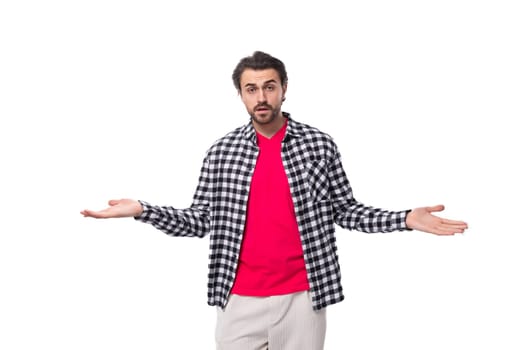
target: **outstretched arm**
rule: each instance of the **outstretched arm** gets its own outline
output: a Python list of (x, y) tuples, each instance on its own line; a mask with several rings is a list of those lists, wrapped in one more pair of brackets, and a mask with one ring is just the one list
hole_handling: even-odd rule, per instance
[(210, 176), (208, 170), (208, 163), (207, 156), (203, 163), (197, 189), (194, 196), (192, 205), (186, 209), (177, 209), (170, 206), (155, 206), (143, 201), (139, 201), (131, 199), (110, 200), (108, 208), (97, 211), (87, 209), (79, 212), (86, 217), (101, 218), (116, 218), (133, 217), (141, 222), (148, 223), (167, 234), (175, 236), (192, 236), (203, 237), (210, 232), (210, 204), (209, 196), (211, 191)]
[(209, 231), (210, 227), (208, 211), (207, 205), (198, 205), (194, 203), (189, 209), (176, 209), (172, 207), (168, 207), (154, 206), (146, 202), (129, 199), (121, 199), (119, 200), (110, 200), (108, 208), (99, 211), (87, 210), (80, 211), (82, 215), (99, 219), (133, 217), (138, 220), (150, 224), (169, 235), (178, 236), (191, 236), (204, 237)]
[(432, 213), (444, 210), (443, 204), (430, 207), (424, 207), (416, 208), (409, 212), (406, 218), (406, 224), (408, 228), (438, 235), (453, 235), (457, 233), (463, 233), (468, 227), (467, 223), (460, 221), (446, 219), (433, 215)]
[(330, 185), (332, 202), (334, 213), (335, 222), (342, 227), (370, 233), (375, 232), (389, 232), (399, 230), (411, 229), (430, 233), (438, 235), (453, 235), (457, 233), (462, 233), (469, 227), (465, 222), (446, 219), (433, 215), (433, 213), (444, 210), (444, 205), (417, 208), (409, 210), (395, 212), (371, 207), (358, 202), (354, 199), (352, 190), (342, 166), (339, 152), (335, 149), (333, 159), (328, 169), (328, 174)]
[(108, 203), (109, 207), (105, 209), (97, 211), (89, 210), (85, 209), (80, 213), (86, 217), (101, 218), (113, 218), (132, 217), (136, 217), (142, 214), (143, 208), (141, 204), (137, 200), (129, 199), (121, 199), (119, 200), (110, 200)]

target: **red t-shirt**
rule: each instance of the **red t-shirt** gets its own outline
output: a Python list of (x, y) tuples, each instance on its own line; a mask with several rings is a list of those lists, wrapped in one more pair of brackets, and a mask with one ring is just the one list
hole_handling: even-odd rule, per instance
[(285, 135), (286, 123), (270, 140), (257, 132), (257, 138), (260, 151), (252, 179), (247, 211), (247, 218), (236, 277), (232, 290), (233, 294), (253, 296), (262, 296), (279, 295), (309, 290), (309, 287), (301, 243), (288, 181), (281, 159), (281, 143)]

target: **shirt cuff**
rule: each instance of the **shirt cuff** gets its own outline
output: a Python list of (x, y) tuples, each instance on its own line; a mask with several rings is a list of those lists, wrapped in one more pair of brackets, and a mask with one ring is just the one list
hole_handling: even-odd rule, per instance
[(134, 219), (139, 221), (146, 222), (148, 217), (150, 216), (149, 213), (150, 213), (152, 209), (152, 205), (144, 201), (140, 200), (137, 201), (142, 205), (142, 207), (143, 209), (141, 214), (137, 216), (134, 217)]
[(412, 229), (406, 226), (406, 218), (408, 214), (412, 210), (404, 210), (406, 211), (394, 212), (391, 219), (391, 221), (392, 229), (396, 231), (403, 231), (407, 230), (408, 231), (412, 231)]

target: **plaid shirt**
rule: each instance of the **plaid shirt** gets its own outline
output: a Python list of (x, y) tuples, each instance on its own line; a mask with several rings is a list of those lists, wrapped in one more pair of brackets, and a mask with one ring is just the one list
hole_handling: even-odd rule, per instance
[[(283, 114), (289, 119), (285, 137), (282, 143), (282, 160), (288, 178), (303, 249), (313, 308), (318, 310), (343, 300), (340, 269), (338, 261), (334, 223), (344, 228), (372, 233), (407, 229), (405, 222), (407, 211), (395, 212), (368, 207), (356, 201), (342, 166), (337, 146), (330, 136), (310, 126), (295, 121), (287, 114)], [(207, 153), (203, 163), (198, 185), (190, 209), (154, 206), (142, 201), (144, 211), (137, 219), (150, 224), (168, 234), (175, 236), (193, 236), (202, 237), (210, 233), (210, 245), (208, 285), (208, 304), (224, 307), (226, 303), (235, 278), (244, 230), (251, 179), (257, 161), (258, 151), (255, 131), (251, 122), (228, 134), (214, 143)]]

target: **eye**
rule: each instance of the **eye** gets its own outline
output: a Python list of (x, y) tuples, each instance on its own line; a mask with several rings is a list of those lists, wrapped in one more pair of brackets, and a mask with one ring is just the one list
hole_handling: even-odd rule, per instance
[(249, 87), (245, 90), (250, 94), (252, 94), (256, 92), (256, 88), (254, 87)]
[(271, 91), (275, 90), (275, 86), (273, 85), (268, 85), (267, 87), (266, 85), (266, 90)]

